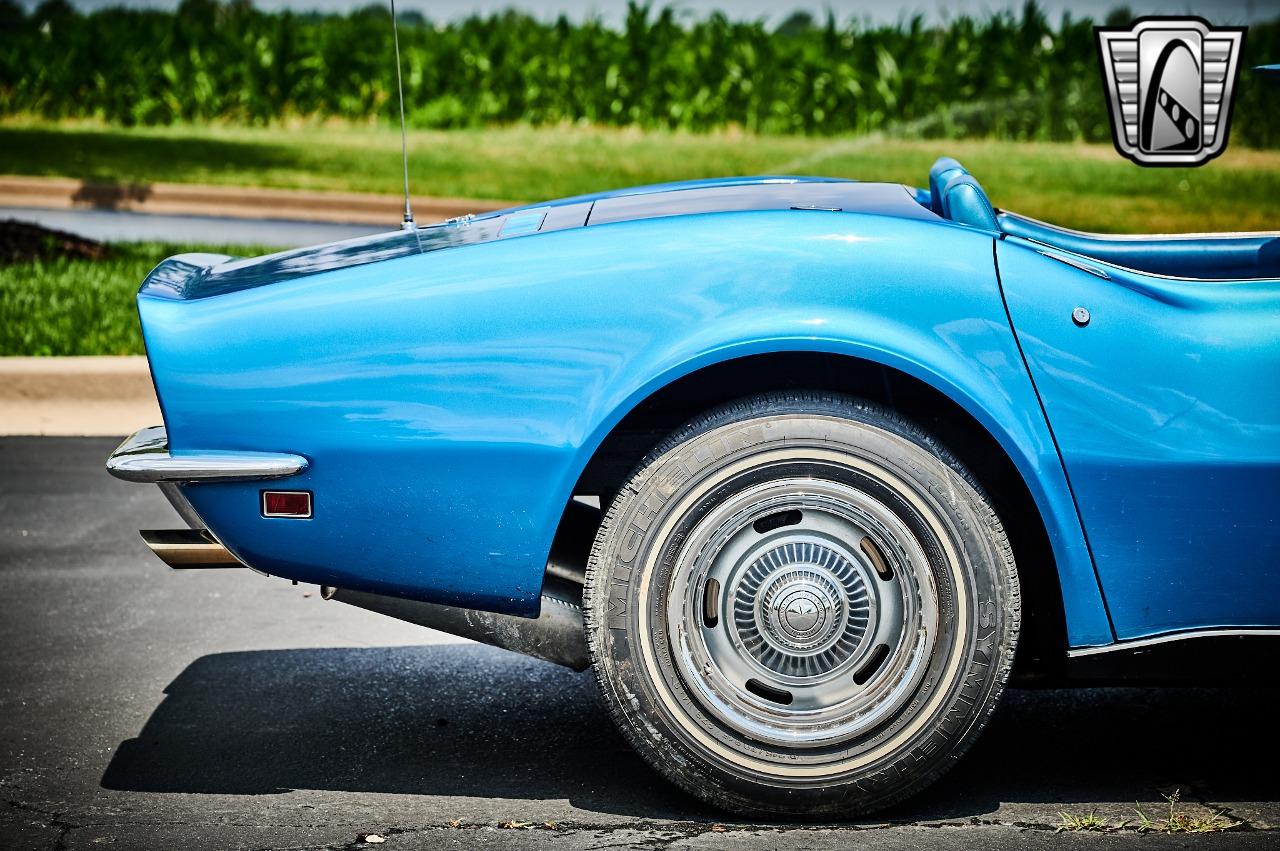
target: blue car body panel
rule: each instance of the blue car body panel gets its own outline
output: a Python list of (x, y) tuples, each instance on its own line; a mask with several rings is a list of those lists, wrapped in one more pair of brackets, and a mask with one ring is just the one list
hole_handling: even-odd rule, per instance
[(161, 263), (144, 282), (141, 293), (153, 297), (189, 300), (207, 298), (329, 271), (495, 240), (620, 221), (715, 212), (803, 209), (823, 209), (875, 213), (927, 220), (932, 217), (901, 185), (807, 178), (758, 178), (753, 182), (743, 179), (707, 180), (627, 190), (456, 219), (436, 225), (357, 238), (326, 245), (296, 249), (256, 258), (234, 258), (221, 255), (180, 255)]
[[(1187, 282), (1129, 270), (1070, 251), (1092, 247), (1108, 257), (1213, 270), (1270, 269), (1276, 247), (1267, 237), (1161, 244), (1149, 251), (992, 212), (967, 227), (938, 216), (935, 193), (891, 184), (796, 178), (739, 178), (662, 185), (547, 202), (423, 228), (249, 260), (195, 254), (171, 258), (152, 272), (139, 294), (139, 309), (172, 455), (243, 451), (301, 454), (309, 464), (286, 485), (314, 493), (314, 515), (303, 521), (260, 516), (260, 482), (220, 481), (181, 486), (208, 528), (247, 564), (300, 581), (524, 615), (535, 615), (551, 540), (579, 477), (612, 428), (649, 396), (696, 370), (751, 355), (801, 351), (847, 355), (906, 372), (951, 398), (987, 429), (1016, 465), (1044, 521), (1061, 586), (1068, 642), (1077, 649), (1186, 629), (1280, 625), (1276, 508), (1280, 498), (1280, 396), (1262, 382), (1280, 369), (1280, 281)], [(976, 181), (952, 177), (934, 191), (970, 192), (980, 212), (991, 209)], [(1097, 317), (1084, 329), (1071, 322), (1078, 305)]]
[[(998, 243), (999, 268), (1011, 315), (1059, 445), (1081, 513), (1118, 638), (1131, 639), (1177, 631), (1221, 627), (1268, 627), (1280, 624), (1280, 396), (1280, 280), (1205, 281), (1173, 279), (1088, 261), (1107, 277), (1063, 263), (1046, 263), (1039, 244), (1009, 237)], [(1087, 327), (1072, 322), (1072, 310), (1082, 305), (1091, 313)]]
[(944, 222), (880, 214), (771, 209), (657, 217), (574, 228), (341, 268), (202, 298), (173, 298), (143, 290), (138, 299), (173, 452), (246, 449), (300, 453), (311, 465), (288, 485), (315, 492), (315, 517), (303, 522), (259, 517), (259, 489), (253, 482), (187, 485), (184, 490), (210, 529), (250, 564), (289, 578), (524, 614), (534, 613), (551, 538), (578, 476), (611, 427), (649, 394), (697, 368), (751, 354), (776, 351), (820, 351), (855, 355), (918, 376), (959, 403), (992, 432), (1017, 464), (1046, 520), (1062, 583), (1073, 645), (1110, 642), (1111, 632), (1063, 471), (1014, 340), (997, 286), (991, 236)]

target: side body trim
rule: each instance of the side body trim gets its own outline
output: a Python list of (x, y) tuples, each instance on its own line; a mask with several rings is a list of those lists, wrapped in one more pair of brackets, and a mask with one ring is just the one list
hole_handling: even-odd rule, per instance
[(1194, 639), (1245, 637), (1280, 637), (1280, 628), (1228, 628), (1198, 630), (1170, 633), (1152, 637), (1118, 642), (1109, 645), (1071, 649), (1067, 654), (1071, 659), (1104, 655), (1110, 653), (1130, 651)]
[(1123, 641), (1106, 647), (1081, 648), (1070, 651), (1065, 660), (1064, 685), (1168, 685), (1193, 686), (1220, 685), (1273, 687), (1276, 682), (1275, 672), (1280, 669), (1280, 628), (1246, 626), (1234, 628), (1216, 627), (1167, 633), (1161, 635)]

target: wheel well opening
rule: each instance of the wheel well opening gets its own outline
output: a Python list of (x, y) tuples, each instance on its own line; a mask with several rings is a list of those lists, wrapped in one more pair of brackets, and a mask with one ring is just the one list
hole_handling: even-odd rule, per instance
[(677, 428), (709, 409), (748, 396), (778, 390), (816, 390), (857, 396), (892, 408), (932, 434), (970, 470), (988, 494), (1010, 538), (1021, 584), (1022, 631), (1014, 667), (1014, 680), (1025, 685), (1059, 678), (1067, 644), (1060, 585), (1053, 555), (1043, 521), (1021, 474), (995, 438), (957, 403), (925, 382), (891, 367), (848, 356), (806, 351), (749, 356), (708, 366), (659, 389), (629, 412), (603, 441), (584, 470), (574, 490), (577, 495), (597, 496), (605, 508), (646, 454)]

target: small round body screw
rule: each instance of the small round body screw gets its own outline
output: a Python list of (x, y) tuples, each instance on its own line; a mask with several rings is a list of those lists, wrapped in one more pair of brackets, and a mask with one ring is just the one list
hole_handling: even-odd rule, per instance
[(1075, 324), (1080, 327), (1086, 326), (1090, 321), (1091, 316), (1090, 311), (1086, 308), (1081, 306), (1075, 308), (1072, 312), (1072, 319)]

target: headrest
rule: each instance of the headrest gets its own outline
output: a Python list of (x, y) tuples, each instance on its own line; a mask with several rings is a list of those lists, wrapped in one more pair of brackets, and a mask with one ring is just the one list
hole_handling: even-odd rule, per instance
[(930, 204), (932, 211), (938, 215), (943, 215), (942, 200), (942, 191), (948, 180), (958, 174), (968, 174), (967, 170), (955, 159), (948, 157), (941, 157), (935, 161), (929, 172), (930, 188)]
[(994, 232), (1000, 232), (1000, 227), (994, 210), (977, 180), (967, 174), (957, 174), (949, 179), (943, 187), (941, 192), (942, 216), (957, 223)]

